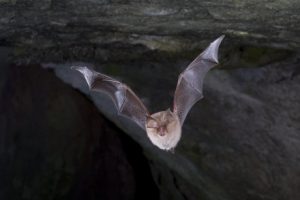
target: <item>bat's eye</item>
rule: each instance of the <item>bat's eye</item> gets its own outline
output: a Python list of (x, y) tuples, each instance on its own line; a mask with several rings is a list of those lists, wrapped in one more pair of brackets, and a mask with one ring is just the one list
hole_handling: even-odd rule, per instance
[(149, 128), (157, 128), (158, 126), (158, 122), (153, 118), (148, 118), (147, 120), (146, 127)]
[(147, 128), (157, 129), (159, 127), (153, 126), (147, 126)]

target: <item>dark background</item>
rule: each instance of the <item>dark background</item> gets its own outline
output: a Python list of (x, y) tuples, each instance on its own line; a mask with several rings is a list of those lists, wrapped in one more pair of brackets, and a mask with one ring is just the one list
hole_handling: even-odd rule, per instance
[[(1, 0), (0, 6), (0, 199), (53, 199), (57, 200), (80, 199), (145, 199), (262, 200), (294, 200), (300, 197), (300, 45), (299, 12), (300, 4), (297, 0), (276, 1), (262, 0), (242, 1), (175, 1), (163, 0), (157, 1), (57, 0)], [(227, 35), (220, 47), (220, 65), (207, 74), (204, 85), (204, 99), (195, 105), (189, 114), (183, 129), (183, 135), (175, 154), (161, 151), (151, 144), (143, 131), (130, 121), (118, 116), (109, 98), (100, 94), (90, 93), (82, 77), (69, 68), (73, 65), (86, 65), (116, 78), (126, 83), (140, 96), (152, 113), (171, 106), (178, 75), (209, 43), (222, 34)]]

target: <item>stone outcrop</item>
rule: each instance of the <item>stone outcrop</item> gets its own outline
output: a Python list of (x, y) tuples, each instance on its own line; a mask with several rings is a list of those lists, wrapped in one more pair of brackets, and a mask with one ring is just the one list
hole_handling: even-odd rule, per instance
[[(38, 0), (0, 0), (0, 43), (15, 46), (14, 55), (25, 60), (36, 61), (56, 61), (61, 61), (67, 58), (90, 60), (101, 60), (107, 58), (105, 47), (118, 44), (122, 46), (135, 45), (142, 45), (150, 49), (171, 52), (182, 52), (197, 49), (204, 46), (215, 37), (225, 33), (231, 39), (230, 45), (242, 43), (296, 50), (300, 47), (299, 35), (300, 31), (298, 24), (300, 20), (299, 12), (300, 4), (298, 0), (273, 1), (267, 0), (237, 1), (233, 0), (221, 1), (198, 1), (144, 0), (140, 1), (98, 0)], [(138, 57), (139, 53), (133, 56)]]

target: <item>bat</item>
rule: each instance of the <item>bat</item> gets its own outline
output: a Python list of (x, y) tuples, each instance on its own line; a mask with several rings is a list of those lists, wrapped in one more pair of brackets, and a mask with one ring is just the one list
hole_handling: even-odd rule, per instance
[(203, 82), (206, 75), (209, 70), (218, 64), (218, 50), (222, 40), (226, 36), (222, 35), (210, 44), (201, 54), (197, 56), (179, 76), (175, 92), (173, 106), (173, 110), (169, 109), (152, 114), (150, 114), (146, 107), (132, 90), (127, 85), (116, 80), (108, 76), (85, 67), (77, 66), (70, 67), (80, 72), (86, 80), (90, 90), (104, 93), (110, 96), (117, 110), (119, 115), (126, 117), (134, 121), (139, 126), (146, 131), (148, 137), (152, 143), (160, 149), (173, 152), (181, 137), (182, 127), (188, 113), (196, 102), (203, 98)]

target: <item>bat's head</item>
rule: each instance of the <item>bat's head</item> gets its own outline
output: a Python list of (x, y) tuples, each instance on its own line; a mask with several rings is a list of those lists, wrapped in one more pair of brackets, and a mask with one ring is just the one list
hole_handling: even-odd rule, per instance
[(151, 115), (152, 116), (147, 116), (147, 121), (146, 128), (155, 130), (158, 135), (163, 136), (167, 135), (173, 128), (173, 126), (175, 126), (177, 122), (177, 119), (175, 114), (168, 109), (169, 110), (159, 112)]
[(168, 110), (155, 113), (150, 116), (147, 116), (146, 127), (147, 134), (150, 139), (154, 145), (155, 145), (162, 149), (168, 150), (175, 147), (180, 138), (181, 132), (181, 126), (179, 121), (178, 116), (168, 109)]

